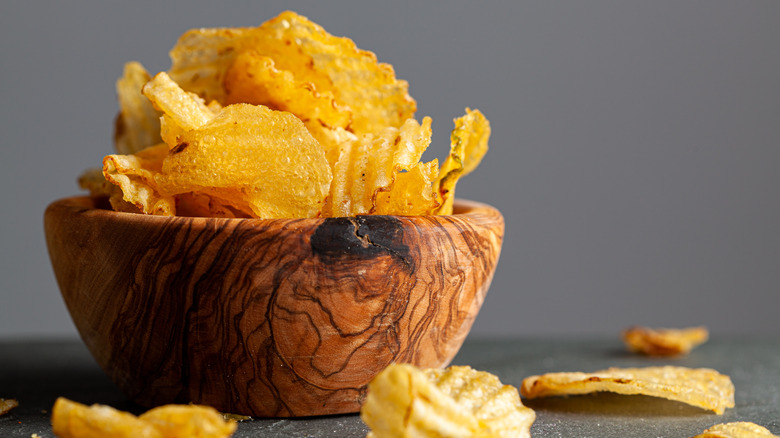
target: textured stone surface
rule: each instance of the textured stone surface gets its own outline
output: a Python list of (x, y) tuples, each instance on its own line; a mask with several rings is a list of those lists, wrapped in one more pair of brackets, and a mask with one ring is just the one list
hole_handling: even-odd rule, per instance
[[(690, 437), (719, 422), (753, 421), (780, 435), (780, 339), (722, 339), (717, 336), (685, 357), (674, 359), (650, 359), (626, 353), (619, 339), (478, 340), (468, 339), (454, 362), (497, 374), (504, 383), (517, 385), (528, 375), (557, 371), (592, 371), (610, 366), (641, 366), (667, 364), (694, 367), (710, 367), (731, 376), (736, 388), (736, 406), (721, 416), (680, 403), (648, 397), (604, 394), (530, 401), (525, 403), (536, 410), (537, 420), (532, 429), (533, 437), (671, 437)], [(33, 433), (50, 438), (49, 412), (56, 396), (64, 396), (83, 403), (101, 403), (137, 413), (142, 409), (128, 401), (101, 371), (79, 340), (60, 341), (0, 341), (0, 397), (19, 399), (19, 407), (0, 418), (0, 436), (29, 438)], [(253, 420), (241, 423), (234, 437), (364, 437), (367, 430), (356, 414), (318, 418)]]

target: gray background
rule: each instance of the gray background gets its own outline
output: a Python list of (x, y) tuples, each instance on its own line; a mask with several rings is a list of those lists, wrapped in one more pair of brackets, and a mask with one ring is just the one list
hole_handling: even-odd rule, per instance
[(452, 121), (468, 106), (481, 109), (492, 122), (491, 149), (480, 168), (458, 186), (458, 196), (492, 203), (504, 213), (507, 223), (506, 239), (495, 281), (473, 330), (473, 335), (568, 335), (615, 334), (626, 325), (684, 326), (704, 323), (716, 334), (780, 333), (777, 299), (780, 279), (780, 1), (682, 1), (386, 2), (209, 1), (172, 3), (152, 1), (100, 2), (3, 2), (0, 11), (2, 153), (0, 179), (2, 258), (0, 265), (0, 337), (71, 336), (77, 335), (59, 295), (47, 257), (42, 228), (42, 210), (54, 199), (78, 193), (75, 178), (84, 168), (96, 166), (111, 149), (112, 122), (116, 111), (114, 84), (126, 60), (140, 60), (152, 73), (169, 68), (167, 53), (181, 33), (192, 27), (256, 25), (289, 8), (310, 17), (335, 35), (348, 36), (395, 67), (398, 77), (408, 80), (419, 105), (418, 117), (433, 116), (434, 143), (423, 159), (445, 157)]

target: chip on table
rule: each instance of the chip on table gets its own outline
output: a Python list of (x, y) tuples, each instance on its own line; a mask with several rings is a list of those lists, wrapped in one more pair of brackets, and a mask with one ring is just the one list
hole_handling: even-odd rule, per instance
[(779, 436), (772, 434), (769, 430), (764, 427), (751, 422), (733, 422), (714, 425), (706, 430), (701, 434), (693, 438), (770, 438)]
[(469, 437), (530, 438), (530, 428), (535, 419), (535, 411), (523, 405), (515, 387), (502, 384), (497, 376), (465, 366), (453, 366), (444, 370), (432, 369), (422, 369), (406, 364), (392, 364), (374, 378), (369, 385), (367, 398), (361, 410), (361, 419), (372, 429), (367, 438), (425, 437)]
[(96, 404), (89, 406), (61, 397), (56, 400), (52, 410), (52, 430), (58, 438), (175, 438), (179, 437), (200, 438), (229, 438), (237, 428), (235, 421), (225, 420), (221, 414), (211, 407), (195, 405), (164, 405), (150, 410), (138, 416), (104, 405)]
[(696, 347), (707, 341), (709, 336), (708, 330), (704, 327), (694, 327), (678, 329), (666, 328), (651, 328), (639, 326), (632, 326), (622, 332), (622, 338), (627, 347), (630, 351), (649, 356), (673, 356), (686, 354)]
[(521, 386), (521, 393), (524, 398), (531, 399), (543, 397), (578, 395), (607, 391), (627, 395), (647, 395), (681, 402), (720, 414), (727, 408), (734, 407), (734, 386), (730, 378), (712, 369), (704, 368), (692, 368), (673, 366), (660, 366), (639, 368), (611, 368), (590, 373), (578, 372), (560, 372), (531, 376), (524, 379)]

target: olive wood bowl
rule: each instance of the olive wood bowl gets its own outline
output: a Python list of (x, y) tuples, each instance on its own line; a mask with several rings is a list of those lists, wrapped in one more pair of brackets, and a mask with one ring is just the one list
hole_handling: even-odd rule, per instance
[(99, 365), (129, 398), (146, 407), (169, 403), (204, 403), (224, 412), (260, 417), (291, 417), (359, 412), (369, 381), (390, 363), (401, 362), (424, 367), (446, 367), (460, 348), (482, 304), (498, 261), (504, 230), (502, 214), (492, 206), (460, 199), (452, 216), (367, 216), (308, 219), (232, 219), (153, 216), (110, 211), (104, 200), (74, 196), (53, 202), (46, 210), (44, 220), (48, 249), (60, 291), (77, 330)]

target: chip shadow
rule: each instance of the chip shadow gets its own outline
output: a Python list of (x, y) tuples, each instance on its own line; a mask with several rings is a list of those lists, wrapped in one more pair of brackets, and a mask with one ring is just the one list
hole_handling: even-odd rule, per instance
[(661, 398), (642, 395), (625, 395), (605, 392), (591, 394), (533, 399), (523, 399), (523, 404), (537, 411), (549, 411), (565, 413), (575, 413), (583, 415), (593, 415), (623, 417), (647, 416), (652, 417), (687, 417), (707, 415), (715, 415), (713, 412), (680, 402)]

